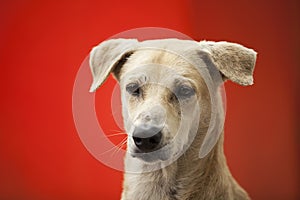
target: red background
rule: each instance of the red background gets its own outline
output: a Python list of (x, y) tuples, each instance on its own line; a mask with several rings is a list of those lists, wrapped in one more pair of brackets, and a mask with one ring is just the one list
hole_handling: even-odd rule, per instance
[[(241, 43), (258, 51), (258, 58), (255, 73), (255, 85), (245, 88), (231, 83), (226, 84), (228, 106), (225, 130), (225, 149), (230, 167), (234, 176), (255, 200), (272, 199), (300, 199), (299, 156), (299, 125), (296, 120), (299, 115), (296, 92), (299, 84), (296, 80), (299, 74), (299, 28), (299, 1), (232, 1), (163, 1), (159, 0), (145, 1), (56, 1), (14, 0), (16, 1), (0, 1), (0, 92), (0, 199), (8, 200), (13, 199), (116, 199), (120, 198), (122, 174), (103, 165), (91, 156), (82, 144), (77, 134), (72, 117), (72, 87), (80, 64), (94, 45), (119, 32), (136, 27), (157, 26), (173, 29), (189, 35), (195, 39), (226, 40)], [(103, 94), (103, 102), (99, 102), (97, 97), (98, 104), (104, 105), (115, 82), (111, 80), (98, 92)], [(116, 124), (108, 117), (107, 126), (114, 130)]]

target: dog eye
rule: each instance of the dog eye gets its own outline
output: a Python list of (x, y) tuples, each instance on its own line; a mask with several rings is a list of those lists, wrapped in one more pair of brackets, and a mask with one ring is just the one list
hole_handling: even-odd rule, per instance
[(191, 87), (184, 85), (180, 85), (182, 86), (177, 87), (175, 91), (175, 95), (179, 98), (188, 98), (194, 95), (195, 94), (195, 90)]
[(131, 83), (126, 86), (126, 91), (130, 94), (134, 96), (140, 96), (141, 92), (141, 86), (140, 88), (139, 84), (135, 83)]

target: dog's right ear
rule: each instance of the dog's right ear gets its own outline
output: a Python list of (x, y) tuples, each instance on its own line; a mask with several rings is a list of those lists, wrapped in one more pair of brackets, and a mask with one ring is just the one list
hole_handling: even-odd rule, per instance
[(137, 39), (112, 39), (103, 42), (98, 45), (91, 50), (90, 54), (89, 63), (91, 70), (93, 78), (93, 82), (90, 88), (90, 92), (94, 92), (97, 88), (101, 86), (107, 78), (112, 71), (117, 79), (119, 78), (120, 67), (125, 63), (127, 58), (131, 55), (136, 48), (138, 43)]

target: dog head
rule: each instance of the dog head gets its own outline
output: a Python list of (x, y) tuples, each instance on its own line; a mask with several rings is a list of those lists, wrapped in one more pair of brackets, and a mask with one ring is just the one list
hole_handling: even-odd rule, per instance
[[(253, 73), (256, 57), (255, 51), (234, 43), (222, 42), (194, 41), (173, 39), (153, 40), (139, 42), (134, 39), (113, 39), (104, 42), (94, 48), (90, 54), (90, 65), (93, 77), (93, 81), (90, 91), (94, 92), (106, 79), (112, 72), (120, 84), (122, 101), (122, 110), (125, 129), (128, 135), (127, 142), (128, 146), (127, 151), (132, 156), (149, 163), (167, 160), (180, 156), (192, 143), (196, 135), (200, 135), (202, 145), (200, 154), (206, 155), (215, 143), (222, 128), (222, 114), (221, 104), (218, 91), (221, 84), (228, 79), (241, 85), (253, 85)], [(213, 129), (209, 128), (213, 121)]]

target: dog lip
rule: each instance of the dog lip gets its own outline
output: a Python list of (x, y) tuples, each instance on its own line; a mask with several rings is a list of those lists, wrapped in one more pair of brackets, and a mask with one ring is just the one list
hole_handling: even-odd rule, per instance
[(137, 148), (135, 148), (133, 152), (130, 154), (133, 155), (136, 157), (136, 155), (144, 153), (142, 152)]
[(161, 152), (160, 151), (154, 152), (145, 153), (140, 151), (139, 149), (134, 149), (134, 151), (129, 154), (134, 158), (137, 158), (145, 162), (151, 163), (159, 161), (164, 161), (168, 160), (169, 157), (167, 155), (165, 151)]

